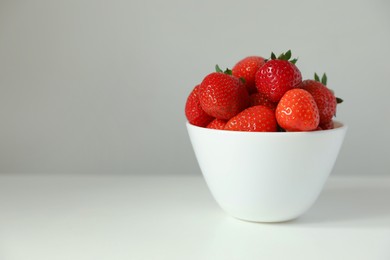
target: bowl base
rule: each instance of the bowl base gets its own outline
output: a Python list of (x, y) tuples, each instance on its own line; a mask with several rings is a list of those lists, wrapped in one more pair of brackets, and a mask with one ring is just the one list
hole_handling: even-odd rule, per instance
[(272, 220), (254, 219), (248, 219), (235, 216), (228, 214), (231, 217), (238, 220), (253, 223), (258, 223), (269, 224), (273, 224), (284, 223), (292, 221), (298, 218), (300, 216), (291, 218), (284, 219)]

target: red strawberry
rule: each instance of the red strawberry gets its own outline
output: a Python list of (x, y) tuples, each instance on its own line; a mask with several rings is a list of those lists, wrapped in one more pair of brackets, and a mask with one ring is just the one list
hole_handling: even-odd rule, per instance
[(317, 74), (315, 74), (316, 80), (304, 80), (300, 86), (300, 88), (307, 90), (313, 97), (317, 105), (319, 110), (320, 120), (320, 124), (326, 124), (331, 121), (333, 117), (336, 113), (336, 109), (337, 103), (336, 98), (330, 89), (326, 88), (326, 73), (322, 78), (322, 82), (323, 83), (319, 82), (319, 78)]
[(246, 109), (231, 119), (226, 123), (225, 130), (241, 131), (260, 132), (277, 132), (277, 124), (274, 111), (266, 106), (258, 105), (260, 106), (254, 106)]
[(330, 122), (324, 123), (325, 124), (320, 123), (319, 127), (321, 127), (321, 129), (326, 130), (332, 129), (334, 128), (334, 124), (333, 120), (328, 121)]
[(199, 85), (197, 85), (192, 91), (188, 97), (186, 102), (185, 109), (185, 114), (190, 124), (202, 127), (204, 127), (210, 123), (213, 119), (213, 117), (207, 114), (201, 107), (199, 97)]
[[(219, 72), (215, 72), (210, 74), (205, 77), (200, 86), (199, 95), (200, 99), (200, 103), (204, 111), (208, 114), (219, 119), (228, 120), (249, 106), (249, 95), (242, 81), (231, 75), (231, 70), (226, 70), (225, 73)], [(220, 71), (219, 67), (217, 65), (217, 71)]]
[(250, 96), (250, 106), (263, 105), (272, 109), (273, 110), (275, 110), (277, 105), (277, 104), (272, 102), (266, 98), (263, 94), (259, 93), (255, 93), (251, 95)]
[(206, 128), (213, 129), (223, 130), (227, 122), (224, 120), (219, 119), (215, 119), (210, 123), (208, 124)]
[(238, 78), (243, 78), (245, 82), (245, 86), (246, 86), (249, 93), (253, 93), (257, 92), (257, 89), (255, 83), (255, 77), (256, 73), (258, 70), (265, 62), (264, 58), (263, 58), (259, 56), (249, 56), (239, 61), (232, 69), (232, 75)]
[(258, 92), (264, 94), (269, 100), (273, 102), (277, 102), (281, 99), (285, 92), (298, 86), (302, 82), (302, 78), (301, 73), (295, 65), (296, 59), (289, 61), (291, 55), (291, 51), (289, 51), (284, 54), (284, 53), (277, 58), (272, 52), (271, 56), (271, 60), (269, 60), (257, 71), (255, 81)]
[(293, 89), (286, 92), (278, 104), (276, 110), (276, 118), (278, 123), (281, 127), (287, 131), (310, 131), (314, 130), (318, 127), (319, 123), (319, 111), (314, 99), (310, 93), (305, 90), (301, 89)]

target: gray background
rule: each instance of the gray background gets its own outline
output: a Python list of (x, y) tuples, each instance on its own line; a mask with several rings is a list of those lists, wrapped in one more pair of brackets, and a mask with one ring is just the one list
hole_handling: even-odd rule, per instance
[(329, 84), (345, 102), (339, 107), (337, 118), (349, 124), (349, 131), (333, 174), (359, 175), (390, 174), (390, 162), (388, 153), (390, 118), (389, 98), (390, 50), (390, 4), (387, 0), (329, 1), (177, 1), (173, 0), (97, 1), (81, 0), (59, 1), (0, 0), (0, 173), (58, 173), (191, 174), (199, 171), (185, 128), (184, 105), (188, 94), (217, 63), (224, 67), (232, 67), (237, 60), (249, 55), (260, 55), (268, 57), (271, 51), (279, 53), (291, 48), (305, 79), (311, 77), (314, 72), (328, 72)]

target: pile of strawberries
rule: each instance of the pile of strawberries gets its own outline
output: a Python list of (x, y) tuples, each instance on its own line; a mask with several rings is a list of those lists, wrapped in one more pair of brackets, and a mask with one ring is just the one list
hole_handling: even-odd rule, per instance
[(335, 115), (337, 103), (342, 103), (341, 99), (335, 97), (333, 91), (327, 88), (326, 83), (327, 79), (325, 73), (321, 80), (316, 73), (314, 80), (307, 79), (302, 81), (302, 74), (295, 64), (297, 60), (291, 59), (291, 50), (276, 57), (273, 52), (270, 59), (265, 59), (259, 56), (249, 56), (239, 61), (231, 70), (227, 69), (223, 71), (216, 65), (216, 71), (206, 76), (201, 83), (194, 88), (188, 97), (185, 108), (186, 117), (190, 124), (213, 129), (241, 131), (264, 132), (289, 131), (306, 131), (325, 130), (334, 128), (333, 119)]

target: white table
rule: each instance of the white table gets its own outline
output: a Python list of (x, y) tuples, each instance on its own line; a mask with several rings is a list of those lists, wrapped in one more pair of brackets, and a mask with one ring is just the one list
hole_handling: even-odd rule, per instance
[(300, 259), (386, 260), (390, 260), (390, 177), (362, 178), (333, 177), (329, 179), (324, 191), (316, 203), (305, 215), (294, 221), (276, 224), (251, 223), (238, 220), (228, 216), (218, 207), (212, 198), (201, 175), (161, 176), (129, 176), (22, 175), (4, 175), (0, 176), (0, 260), (94, 260), (107, 259), (111, 260), (196, 259), (241, 259), (245, 260)]

